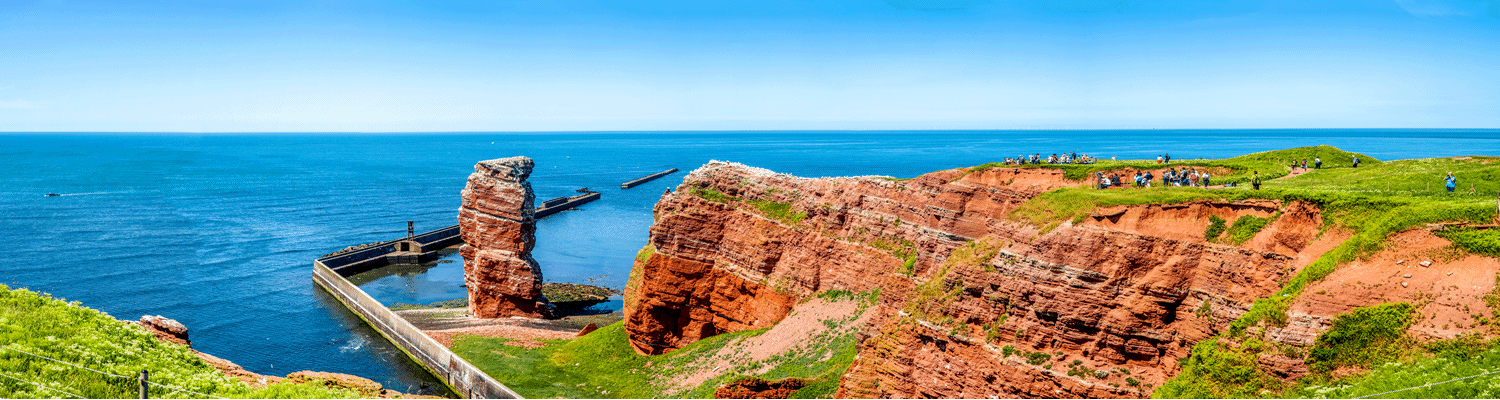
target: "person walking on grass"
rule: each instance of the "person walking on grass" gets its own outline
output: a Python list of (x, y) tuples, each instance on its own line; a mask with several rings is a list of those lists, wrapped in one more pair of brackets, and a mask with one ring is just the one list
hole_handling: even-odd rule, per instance
[(1254, 190), (1259, 190), (1261, 185), (1260, 178), (1258, 174), (1258, 171), (1254, 171), (1251, 180), (1252, 186)]
[(1447, 192), (1452, 193), (1454, 192), (1457, 185), (1457, 181), (1455, 177), (1452, 172), (1449, 172), (1445, 179), (1445, 181)]
[(1322, 163), (1320, 157), (1315, 157), (1314, 162), (1315, 168), (1320, 169)]
[(1352, 168), (1357, 168), (1359, 164), (1360, 161), (1357, 156), (1351, 156), (1352, 158)]

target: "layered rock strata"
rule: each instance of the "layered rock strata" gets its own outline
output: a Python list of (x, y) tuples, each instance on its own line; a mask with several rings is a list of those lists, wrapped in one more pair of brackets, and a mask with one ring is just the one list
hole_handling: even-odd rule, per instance
[(478, 162), (462, 193), (462, 202), (458, 217), (462, 239), (466, 244), (461, 247), (460, 252), (465, 261), (465, 280), (469, 293), (469, 306), (474, 315), (481, 318), (520, 317), (550, 317), (550, 305), (541, 292), (543, 277), (539, 266), (530, 254), (535, 240), (534, 195), (527, 179), (535, 164), (528, 157), (512, 157)]
[[(1062, 170), (1035, 168), (939, 171), (906, 181), (877, 177), (807, 179), (731, 163), (713, 162), (689, 174), (676, 192), (665, 194), (654, 210), (657, 218), (649, 240), (654, 252), (637, 263), (629, 288), (625, 327), (636, 350), (648, 354), (665, 353), (714, 334), (772, 326), (800, 301), (827, 290), (882, 291), (875, 315), (862, 332), (858, 358), (844, 377), (839, 394), (846, 397), (1143, 397), (1173, 374), (1193, 344), (1223, 329), (1257, 298), (1270, 295), (1299, 268), (1332, 246), (1309, 246), (1320, 226), (1316, 208), (1303, 203), (1206, 201), (1172, 206), (1134, 206), (1102, 210), (1082, 219), (1039, 228), (1010, 215), (1025, 203), (1048, 190), (1085, 184), (1066, 179)], [(1231, 221), (1245, 215), (1279, 218), (1243, 246), (1208, 240), (1202, 234), (1212, 215)]]

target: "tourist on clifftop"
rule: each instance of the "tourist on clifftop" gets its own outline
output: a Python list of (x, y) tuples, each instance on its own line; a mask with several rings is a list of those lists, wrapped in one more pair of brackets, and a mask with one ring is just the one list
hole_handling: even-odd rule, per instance
[(1454, 177), (1453, 173), (1450, 171), (1445, 179), (1445, 181), (1447, 192), (1451, 193), (1454, 192), (1457, 184), (1456, 177)]
[(1322, 163), (1320, 157), (1315, 157), (1314, 162), (1315, 168), (1320, 169)]
[(1260, 178), (1258, 174), (1258, 171), (1254, 171), (1251, 182), (1254, 190), (1259, 190), (1260, 186)]

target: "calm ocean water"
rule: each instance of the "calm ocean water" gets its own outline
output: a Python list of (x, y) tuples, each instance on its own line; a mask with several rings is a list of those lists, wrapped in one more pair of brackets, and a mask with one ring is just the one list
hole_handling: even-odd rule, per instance
[[(1156, 130), (1150, 131), (1027, 131), (584, 133), (156, 135), (130, 134), (0, 134), (0, 238), (4, 245), (0, 283), (50, 293), (128, 320), (157, 313), (187, 324), (196, 348), (233, 361), (255, 372), (282, 375), (303, 369), (359, 374), (400, 390), (434, 380), (312, 284), (309, 274), (312, 259), (342, 247), (403, 236), (406, 220), (415, 220), (418, 231), (455, 224), (460, 192), (476, 161), (523, 154), (538, 162), (531, 181), (539, 199), (572, 194), (575, 188), (588, 187), (603, 193), (602, 200), (539, 221), (535, 255), (549, 281), (580, 282), (593, 278), (606, 285), (622, 286), (652, 221), (650, 210), (665, 188), (677, 185), (685, 174), (712, 159), (735, 161), (801, 176), (891, 175), (904, 178), (947, 168), (975, 165), (1021, 154), (1079, 151), (1102, 157), (1149, 158), (1166, 151), (1175, 158), (1222, 157), (1282, 148), (1326, 144), (1384, 159), (1500, 154), (1500, 130)], [(462, 296), (460, 260), (420, 274), (391, 275), (363, 285), (384, 302), (424, 303)], [(630, 190), (619, 190), (618, 183), (673, 167), (684, 171)]]

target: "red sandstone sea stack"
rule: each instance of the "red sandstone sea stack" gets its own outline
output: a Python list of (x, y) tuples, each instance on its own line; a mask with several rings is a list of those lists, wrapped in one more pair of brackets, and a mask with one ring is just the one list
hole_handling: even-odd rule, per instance
[(535, 239), (534, 196), (530, 184), (526, 181), (535, 164), (528, 157), (512, 157), (478, 162), (462, 194), (462, 203), (458, 216), (462, 237), (466, 244), (459, 250), (465, 261), (465, 280), (469, 291), (470, 307), (476, 317), (495, 318), (515, 316), (530, 317), (550, 317), (550, 304), (540, 291), (543, 278), (539, 266), (530, 254)]

